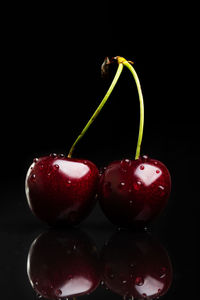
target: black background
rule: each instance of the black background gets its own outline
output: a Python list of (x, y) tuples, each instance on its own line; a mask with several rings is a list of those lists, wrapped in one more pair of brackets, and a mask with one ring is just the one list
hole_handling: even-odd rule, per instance
[[(119, 55), (133, 61), (142, 85), (145, 105), (145, 122), (142, 152), (165, 163), (170, 171), (172, 179), (172, 192), (167, 209), (150, 229), (154, 235), (158, 236), (169, 252), (174, 268), (174, 279), (171, 290), (164, 298), (169, 299), (177, 297), (183, 299), (196, 296), (196, 247), (197, 235), (195, 214), (199, 195), (197, 189), (199, 168), (197, 98), (194, 92), (196, 73), (197, 20), (195, 7), (181, 4), (178, 8), (171, 5), (138, 7), (122, 4), (76, 4), (67, 6), (48, 4), (42, 6), (34, 4), (3, 7), (2, 42), (2, 49), (1, 130), (1, 184), (0, 233), (1, 237), (0, 276), (1, 295), (4, 300), (16, 299), (34, 299), (34, 295), (26, 275), (26, 259), (29, 247), (34, 238), (48, 227), (32, 216), (27, 205), (24, 190), (24, 181), (27, 169), (34, 158), (54, 152), (67, 154), (72, 144), (100, 102), (108, 88), (115, 73), (116, 65), (111, 66), (107, 80), (101, 78), (100, 67), (105, 57)], [(139, 117), (139, 106), (136, 87), (130, 73), (125, 68), (116, 87), (100, 115), (75, 150), (74, 156), (89, 159), (100, 167), (116, 159), (126, 158), (134, 158), (137, 140)], [(105, 218), (97, 205), (92, 214), (81, 226), (93, 236), (100, 250), (104, 240), (116, 229)], [(101, 290), (87, 299), (99, 299), (103, 297), (118, 299), (116, 295)]]

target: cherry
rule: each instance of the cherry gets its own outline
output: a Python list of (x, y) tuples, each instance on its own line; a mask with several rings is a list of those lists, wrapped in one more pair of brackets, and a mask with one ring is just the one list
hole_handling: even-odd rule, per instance
[(95, 196), (97, 189), (99, 175), (97, 167), (91, 162), (87, 160), (67, 158), (61, 155), (52, 154), (52, 155), (34, 159), (34, 160), (27, 173), (25, 184), (26, 194), (30, 208), (35, 215), (41, 220), (51, 224), (62, 222), (72, 225), (80, 223), (90, 213), (96, 202)]
[(155, 219), (156, 216), (159, 215), (165, 206), (169, 197), (171, 188), (171, 181), (169, 172), (164, 164), (157, 160), (151, 159), (145, 156), (133, 161), (126, 159), (110, 163), (102, 175), (100, 181), (99, 201), (103, 211), (110, 221), (117, 225), (121, 226), (144, 225)]
[(72, 229), (67, 231), (61, 231), (51, 230), (42, 234), (33, 241), (29, 251), (27, 262), (27, 271), (30, 283), (37, 294), (49, 299), (65, 299), (69, 297), (74, 297), (90, 293), (96, 289), (99, 284), (101, 275), (97, 250), (93, 241), (83, 232), (79, 230)]
[(33, 213), (40, 219), (50, 224), (60, 222), (64, 222), (71, 225), (79, 223), (90, 213), (95, 203), (95, 198), (98, 184), (99, 174), (97, 167), (91, 162), (87, 160), (75, 159), (72, 158), (72, 154), (76, 145), (85, 134), (105, 104), (118, 80), (119, 77), (122, 70), (122, 65), (120, 65), (117, 73), (109, 89), (98, 107), (71, 147), (67, 157), (62, 156), (52, 155), (34, 159), (33, 163), (29, 168), (26, 176), (25, 185), (26, 194), (29, 206)]
[(124, 297), (124, 299), (152, 299), (157, 298), (165, 294), (171, 286), (173, 273), (170, 259), (167, 252), (161, 244), (153, 237), (147, 233), (134, 233), (126, 231), (121, 231), (113, 235), (107, 245), (105, 245), (102, 251), (101, 258), (103, 266), (103, 279), (107, 287), (112, 291)]
[(118, 63), (118, 69), (111, 85), (107, 93), (107, 97), (104, 98), (93, 116), (92, 121), (96, 117), (110, 95), (125, 65), (131, 73), (135, 81), (138, 92), (140, 107), (140, 118), (138, 139), (135, 157), (135, 160), (126, 160), (111, 162), (107, 167), (101, 176), (99, 188), (99, 196), (100, 204), (105, 214), (113, 223), (121, 226), (125, 226), (148, 223), (151, 221), (162, 211), (166, 204), (170, 194), (171, 186), (171, 181), (170, 174), (166, 166), (158, 160), (152, 159), (145, 156), (141, 159), (140, 154), (140, 150), (142, 141), (144, 125), (144, 102), (140, 82), (136, 72), (132, 65), (133, 63), (120, 56), (117, 56), (112, 60), (106, 59), (103, 67), (116, 59)]

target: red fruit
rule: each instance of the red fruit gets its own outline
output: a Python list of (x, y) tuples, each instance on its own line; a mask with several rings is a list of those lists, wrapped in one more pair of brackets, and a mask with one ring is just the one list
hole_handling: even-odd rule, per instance
[(64, 222), (70, 225), (73, 225), (79, 223), (89, 215), (96, 202), (95, 198), (98, 182), (99, 175), (97, 167), (90, 161), (86, 160), (67, 158), (66, 157), (54, 155), (42, 157), (34, 160), (27, 173), (25, 185), (27, 199), (31, 210), (38, 218), (50, 224), (58, 222)]
[(165, 165), (159, 161), (145, 156), (134, 161), (126, 159), (110, 163), (100, 178), (99, 197), (101, 208), (110, 221), (119, 226), (129, 226), (141, 224), (144, 225), (155, 219), (160, 213), (166, 205), (168, 197), (169, 197), (171, 188), (171, 181), (169, 172)]
[(69, 297), (73, 297), (90, 293), (96, 289), (100, 281), (100, 272), (99, 261), (96, 247), (93, 241), (84, 233), (78, 230), (70, 230), (66, 231), (49, 231), (39, 236), (32, 244), (29, 251), (27, 263), (27, 271), (30, 282), (35, 292), (46, 299), (65, 299)]
[(104, 248), (102, 252), (103, 278), (106, 285), (110, 290), (128, 299), (133, 297), (133, 299), (155, 299), (165, 294), (168, 290), (171, 284), (173, 274), (171, 262), (167, 252), (160, 243), (147, 233), (141, 233), (135, 234), (126, 231), (122, 231), (115, 234)]

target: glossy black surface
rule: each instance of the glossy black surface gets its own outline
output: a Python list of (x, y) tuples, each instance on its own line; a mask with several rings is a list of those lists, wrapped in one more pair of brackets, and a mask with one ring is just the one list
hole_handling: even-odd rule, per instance
[[(195, 54), (198, 32), (199, 9), (188, 3), (162, 5), (144, 4), (140, 8), (136, 8), (136, 1), (131, 4), (119, 3), (112, 6), (110, 2), (105, 5), (101, 2), (92, 4), (88, 2), (72, 3), (68, 2), (65, 8), (54, 4), (8, 4), (2, 11), (1, 59), (2, 63), (1, 111), (0, 126), (1, 131), (0, 200), (0, 300), (35, 300), (36, 296), (27, 276), (27, 259), (30, 246), (37, 236), (50, 229), (34, 217), (28, 207), (24, 188), (25, 176), (28, 168), (34, 158), (44, 156), (54, 152), (67, 154), (73, 142), (100, 102), (108, 88), (117, 67), (112, 65), (107, 80), (100, 77), (100, 68), (105, 56), (113, 56), (120, 55), (133, 61), (143, 89), (145, 109), (144, 136), (141, 155), (146, 154), (150, 157), (162, 161), (170, 171), (172, 182), (172, 189), (167, 207), (162, 214), (149, 229), (150, 233), (166, 250), (170, 258), (173, 270), (173, 280), (168, 291), (161, 299), (167, 300), (176, 299), (198, 299), (197, 244), (198, 239), (196, 215), (199, 199), (199, 124), (198, 95), (193, 95), (192, 91), (198, 78)], [(115, 160), (120, 160), (124, 158), (133, 159), (135, 153), (138, 133), (139, 115), (138, 97), (135, 85), (128, 71), (124, 70), (110, 98), (95, 122), (75, 150), (74, 157), (91, 160), (100, 168)], [(81, 224), (80, 229), (93, 240), (99, 254), (116, 231), (116, 227), (107, 220), (97, 204), (91, 215)], [(106, 289), (104, 284), (100, 284), (94, 292), (79, 299), (112, 300), (123, 299), (118, 294)], [(119, 253), (120, 246), (116, 248), (116, 257)]]

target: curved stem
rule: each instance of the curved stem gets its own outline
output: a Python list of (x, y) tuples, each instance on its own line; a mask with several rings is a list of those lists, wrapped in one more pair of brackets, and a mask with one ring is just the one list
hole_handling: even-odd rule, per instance
[(131, 64), (125, 59), (122, 57), (116, 57), (117, 60), (120, 66), (121, 63), (129, 69), (133, 76), (134, 77), (138, 92), (140, 105), (140, 118), (139, 131), (137, 145), (136, 150), (135, 159), (138, 159), (140, 155), (140, 152), (142, 140), (143, 135), (144, 123), (144, 105), (143, 96), (139, 79), (137, 74), (135, 70)]
[(120, 76), (123, 69), (123, 65), (124, 64), (120, 63), (118, 64), (118, 68), (114, 78), (106, 94), (100, 104), (97, 108), (92, 116), (89, 120), (85, 127), (84, 127), (82, 131), (73, 144), (69, 152), (68, 157), (69, 158), (71, 158), (73, 152), (76, 145), (85, 134), (88, 129), (90, 126), (94, 121), (100, 112), (106, 102), (111, 94)]

